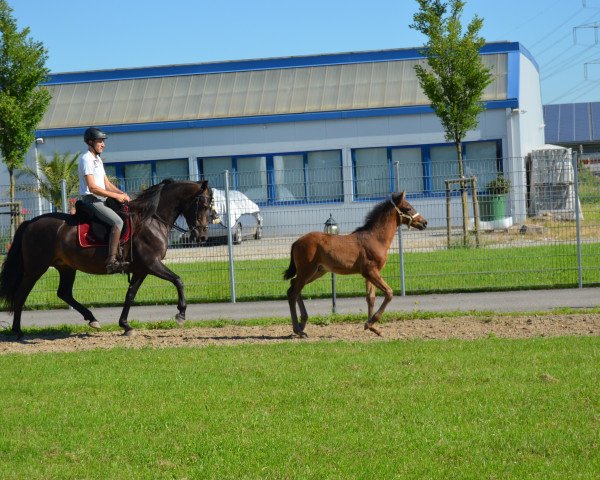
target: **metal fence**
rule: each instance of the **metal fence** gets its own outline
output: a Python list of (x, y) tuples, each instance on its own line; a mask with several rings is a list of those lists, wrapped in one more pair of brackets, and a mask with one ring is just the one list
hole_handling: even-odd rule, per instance
[[(397, 294), (592, 286), (600, 284), (600, 177), (596, 175), (595, 165), (574, 157), (568, 160), (527, 158), (524, 163), (503, 158), (503, 164), (525, 164), (526, 169), (512, 173), (507, 193), (490, 191), (488, 182), (483, 186), (476, 171), (474, 188), (468, 187), (468, 210), (467, 235), (463, 229), (460, 184), (449, 182), (449, 190), (407, 191), (407, 199), (430, 223), (425, 231), (401, 229), (397, 240), (392, 245), (383, 276)], [(285, 298), (288, 282), (283, 281), (282, 272), (288, 266), (291, 243), (304, 233), (325, 228), (325, 222), (333, 217), (341, 233), (349, 233), (363, 224), (365, 215), (395, 187), (403, 185), (401, 166), (393, 164), (387, 178), (362, 176), (365, 183), (359, 186), (354, 180), (356, 173), (347, 167), (311, 169), (311, 182), (306, 182), (306, 171), (280, 171), (268, 178), (261, 173), (233, 174), (227, 171), (208, 179), (210, 184), (222, 190), (241, 191), (259, 206), (262, 223), (259, 233), (252, 224), (242, 224), (242, 234), (249, 234), (239, 244), (233, 228), (239, 226), (237, 220), (230, 222), (232, 229), (222, 228), (221, 236), (202, 246), (192, 245), (174, 233), (164, 262), (183, 278), (189, 302), (232, 301)], [(0, 198), (0, 252), (5, 253), (11, 238), (10, 221), (19, 222), (52, 210), (49, 203), (26, 189), (19, 190), (16, 204), (10, 204), (7, 196), (8, 188), (2, 188)], [(95, 304), (119, 304), (125, 296), (127, 276), (89, 276), (78, 272), (73, 295), (84, 302), (90, 297)], [(52, 268), (37, 284), (27, 305), (31, 307), (51, 307), (64, 305), (55, 295), (59, 280)], [(137, 300), (142, 303), (175, 303), (175, 288), (161, 280), (149, 278), (140, 289)], [(364, 296), (364, 282), (358, 276), (336, 276), (337, 296)], [(331, 296), (331, 276), (326, 276), (305, 289), (305, 296)], [(128, 179), (128, 188), (135, 191), (136, 179)], [(230, 203), (229, 212), (234, 211), (237, 205)]]

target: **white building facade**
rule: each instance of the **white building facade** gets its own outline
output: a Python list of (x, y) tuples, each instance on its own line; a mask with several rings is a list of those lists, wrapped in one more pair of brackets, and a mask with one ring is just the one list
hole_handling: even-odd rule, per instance
[[(208, 179), (213, 186), (223, 189), (225, 169), (230, 173), (230, 187), (243, 192), (261, 207), (267, 227), (286, 229), (288, 211), (307, 225), (316, 205), (328, 204), (334, 215), (349, 203), (364, 205), (364, 210), (398, 188), (407, 191), (409, 201), (428, 218), (439, 218), (438, 227), (443, 225), (441, 209), (445, 209), (445, 179), (458, 177), (455, 146), (447, 142), (441, 125), (418, 84), (413, 66), (425, 61), (417, 48), (142, 68), (53, 74), (45, 86), (52, 92), (52, 102), (36, 134), (38, 139), (28, 154), (28, 164), (35, 165), (36, 151), (50, 157), (55, 153), (84, 151), (83, 132), (89, 126), (101, 127), (109, 136), (104, 158), (108, 172), (131, 194), (164, 178)], [(466, 175), (476, 175), (481, 189), (501, 172), (514, 186), (509, 202), (513, 219), (518, 222), (526, 216), (525, 156), (545, 144), (538, 64), (518, 42), (486, 43), (481, 52), (483, 61), (490, 67), (495, 79), (484, 93), (485, 111), (480, 117), (478, 129), (469, 132), (464, 141)], [(4, 165), (0, 173), (3, 184), (9, 183)], [(322, 218), (317, 218), (314, 225), (320, 227)], [(360, 208), (353, 213), (362, 219)]]

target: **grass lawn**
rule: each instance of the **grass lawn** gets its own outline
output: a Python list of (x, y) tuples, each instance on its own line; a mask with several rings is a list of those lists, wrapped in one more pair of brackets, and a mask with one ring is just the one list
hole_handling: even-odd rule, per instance
[(426, 340), (361, 343), (292, 343), (258, 346), (93, 351), (74, 353), (0, 356), (3, 387), (0, 391), (1, 412), (0, 469), (3, 479), (96, 478), (127, 479), (187, 478), (252, 479), (444, 478), (593, 479), (600, 478), (598, 366), (600, 362), (600, 337), (568, 337), (515, 340), (492, 338), (473, 341)]

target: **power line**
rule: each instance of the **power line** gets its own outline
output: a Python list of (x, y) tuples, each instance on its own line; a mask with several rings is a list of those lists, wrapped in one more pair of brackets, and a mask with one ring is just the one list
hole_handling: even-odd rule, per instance
[(578, 84), (574, 87), (568, 90), (562, 94), (555, 98), (549, 102), (550, 104), (555, 103), (559, 100), (567, 96), (575, 93), (575, 92), (579, 93), (579, 90), (585, 89), (586, 86), (587, 88), (587, 82), (584, 80)]
[(584, 24), (573, 27), (573, 34), (574, 44), (577, 44), (577, 30), (580, 29), (593, 29), (594, 31), (594, 44), (598, 44), (598, 30), (600, 26), (597, 21), (592, 24)]
[(542, 55), (546, 52), (550, 50), (552, 47), (556, 45), (562, 41), (570, 35), (570, 33), (566, 33), (566, 34), (559, 38), (553, 43), (551, 44), (543, 50), (535, 54), (535, 56), (536, 58)]
[(539, 40), (530, 46), (530, 48), (532, 48), (548, 39), (552, 33), (559, 29), (580, 13), (583, 9), (583, 7), (579, 9), (578, 10), (559, 25), (551, 30), (549, 33), (544, 36)]
[(571, 67), (578, 63), (583, 56), (591, 49), (594, 48), (594, 45), (591, 45), (581, 52), (559, 64), (551, 68), (550, 71), (540, 78), (542, 81), (552, 77), (557, 74), (562, 72), (566, 69)]
[(564, 1), (565, 0), (555, 0), (557, 1), (553, 4), (549, 6), (544, 6), (539, 12), (535, 14), (530, 18), (524, 21), (524, 22), (508, 31), (509, 33), (518, 30), (523, 27), (531, 23), (531, 22), (539, 17), (544, 14), (547, 13), (552, 10), (555, 6)]
[(588, 90), (589, 89), (587, 89), (583, 91), (577, 96), (572, 99), (572, 100), (576, 100), (587, 94), (588, 94), (600, 87), (600, 82), (594, 86)]
[(556, 55), (548, 62), (542, 67), (548, 69), (554, 63), (562, 56), (572, 50), (573, 46), (574, 45), (569, 45), (567, 48), (560, 53)]
[[(554, 46), (559, 43), (570, 35), (570, 32), (568, 32), (561, 37), (545, 48), (540, 52), (535, 53), (536, 58), (548, 51)], [(563, 26), (575, 16), (580, 12), (583, 11), (583, 8), (579, 10), (560, 25), (554, 29), (552, 33), (557, 30)], [(535, 45), (537, 45), (552, 37), (550, 34), (543, 37), (532, 45), (529, 46), (530, 51)], [(585, 23), (597, 17), (599, 9), (594, 9), (597, 11), (582, 22)]]

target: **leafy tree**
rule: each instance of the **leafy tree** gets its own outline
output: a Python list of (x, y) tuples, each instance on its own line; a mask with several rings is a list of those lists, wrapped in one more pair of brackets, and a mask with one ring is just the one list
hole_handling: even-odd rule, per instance
[(14, 172), (24, 164), (26, 154), (34, 140), (35, 130), (47, 108), (51, 97), (49, 91), (39, 86), (47, 77), (49, 72), (45, 65), (47, 58), (47, 52), (42, 43), (29, 39), (29, 28), (19, 31), (15, 20), (12, 16), (12, 9), (5, 0), (0, 0), (0, 153), (9, 173), (10, 179), (10, 199), (14, 202), (15, 195)]
[[(485, 110), (481, 100), (485, 88), (492, 82), (493, 77), (491, 71), (483, 63), (479, 53), (486, 41), (478, 34), (483, 25), (483, 19), (475, 15), (463, 34), (461, 18), (465, 2), (460, 0), (451, 0), (447, 2), (440, 0), (417, 0), (420, 9), (413, 17), (414, 22), (410, 27), (422, 33), (428, 38), (423, 53), (427, 61), (427, 68), (422, 65), (416, 65), (415, 70), (421, 87), (428, 98), (445, 131), (446, 140), (455, 143), (457, 154), (459, 178), (464, 178), (462, 142), (468, 131), (476, 128), (478, 124), (478, 115)], [(467, 229), (468, 209), (466, 183), (460, 182), (463, 216), (463, 229), (465, 244), (467, 240)]]
[(43, 154), (39, 154), (37, 159), (38, 169), (27, 166), (18, 172), (17, 175), (28, 175), (36, 180), (36, 186), (24, 185), (20, 188), (29, 191), (34, 191), (51, 203), (57, 211), (62, 211), (62, 180), (66, 180), (66, 188), (67, 198), (77, 197), (79, 188), (78, 167), (78, 162), (79, 152), (72, 156), (68, 153), (62, 155), (55, 152), (51, 161), (47, 160)]

